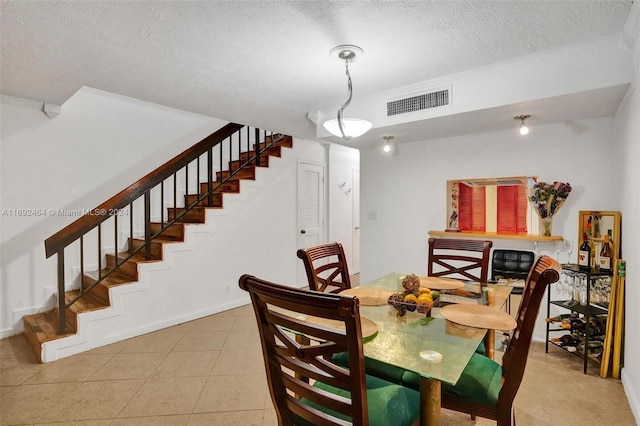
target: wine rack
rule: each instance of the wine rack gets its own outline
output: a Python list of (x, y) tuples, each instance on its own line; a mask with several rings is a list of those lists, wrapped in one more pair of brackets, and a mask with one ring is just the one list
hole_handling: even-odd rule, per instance
[[(604, 340), (608, 310), (608, 304), (600, 301), (596, 303), (592, 299), (591, 287), (594, 280), (612, 276), (612, 272), (604, 272), (594, 268), (588, 271), (582, 271), (578, 265), (574, 264), (562, 264), (563, 273), (580, 277), (585, 283), (584, 293), (582, 294), (583, 304), (572, 297), (568, 300), (551, 300), (551, 291), (547, 291), (547, 319), (551, 314), (551, 306), (553, 305), (564, 309), (565, 315), (569, 315), (565, 319), (564, 324), (560, 321), (548, 321), (546, 325), (546, 339), (545, 352), (549, 352), (549, 343), (578, 356), (583, 359), (583, 373), (587, 373), (589, 358), (599, 364)], [(559, 332), (565, 332), (557, 338)]]

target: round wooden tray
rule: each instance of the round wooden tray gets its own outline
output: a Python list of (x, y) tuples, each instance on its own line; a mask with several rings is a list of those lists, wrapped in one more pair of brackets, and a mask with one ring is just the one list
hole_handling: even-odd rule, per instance
[(515, 319), (505, 312), (491, 306), (476, 304), (453, 304), (442, 307), (440, 311), (440, 315), (449, 321), (459, 324), (477, 328), (483, 328), (497, 330), (513, 330), (517, 325)]
[(435, 277), (420, 277), (420, 283), (421, 287), (426, 287), (433, 290), (449, 290), (461, 288), (465, 285), (463, 281), (454, 279)]
[[(378, 331), (378, 327), (376, 323), (369, 319), (361, 317), (361, 323), (362, 335), (363, 339), (367, 339), (375, 335)], [(343, 325), (344, 323), (340, 321), (323, 318), (313, 317), (307, 317), (306, 321), (316, 324), (321, 325), (332, 328), (337, 329), (343, 330), (344, 329)]]
[(362, 287), (355, 287), (353, 288), (347, 289), (340, 292), (340, 294), (350, 295), (355, 296), (359, 299), (360, 304), (364, 306), (371, 306), (386, 305), (389, 297), (393, 293), (389, 291), (381, 289), (376, 288)]

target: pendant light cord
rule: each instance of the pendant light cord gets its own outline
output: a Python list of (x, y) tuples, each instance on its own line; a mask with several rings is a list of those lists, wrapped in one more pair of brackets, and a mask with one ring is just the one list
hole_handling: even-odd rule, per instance
[(352, 137), (345, 134), (343, 127), (342, 114), (344, 109), (350, 104), (352, 97), (352, 82), (349, 70), (348, 64), (349, 60), (345, 60), (345, 72), (347, 76), (348, 82), (348, 97), (346, 101), (342, 105), (337, 112), (337, 119), (339, 128), (341, 133), (344, 140), (350, 140)]

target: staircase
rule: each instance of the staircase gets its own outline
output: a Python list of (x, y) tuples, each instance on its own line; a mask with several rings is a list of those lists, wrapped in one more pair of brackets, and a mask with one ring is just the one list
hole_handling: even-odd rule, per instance
[[(58, 254), (58, 290), (56, 307), (52, 310), (23, 317), (25, 337), (41, 362), (51, 361), (43, 353), (44, 345), (67, 340), (69, 346), (77, 345), (83, 318), (90, 314), (101, 317), (118, 316), (112, 298), (116, 291), (120, 297), (129, 292), (137, 292), (146, 285), (140, 282), (140, 271), (146, 268), (151, 270), (162, 261), (168, 249), (184, 243), (189, 226), (207, 223), (207, 211), (223, 209), (224, 194), (240, 194), (241, 182), (256, 180), (256, 169), (268, 167), (270, 157), (280, 157), (284, 148), (292, 148), (292, 137), (273, 134), (231, 123), (147, 175), (93, 210), (108, 213), (100, 215), (85, 215), (45, 241), (47, 257)], [(77, 255), (78, 261), (65, 260), (69, 253)]]

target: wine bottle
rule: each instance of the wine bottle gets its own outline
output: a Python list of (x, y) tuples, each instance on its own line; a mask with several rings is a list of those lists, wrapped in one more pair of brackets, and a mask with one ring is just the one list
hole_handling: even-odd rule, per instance
[(586, 271), (590, 271), (591, 263), (591, 247), (589, 244), (588, 238), (586, 233), (583, 233), (583, 241), (579, 249), (578, 256), (578, 261), (580, 270)]
[(577, 316), (574, 314), (559, 314), (558, 316), (546, 318), (546, 322), (559, 322), (565, 319), (571, 318)]
[(604, 242), (602, 248), (600, 252), (600, 256), (599, 263), (601, 271), (611, 272), (612, 266), (611, 267), (612, 261), (612, 251), (610, 245), (610, 236), (606, 233), (604, 237)]

